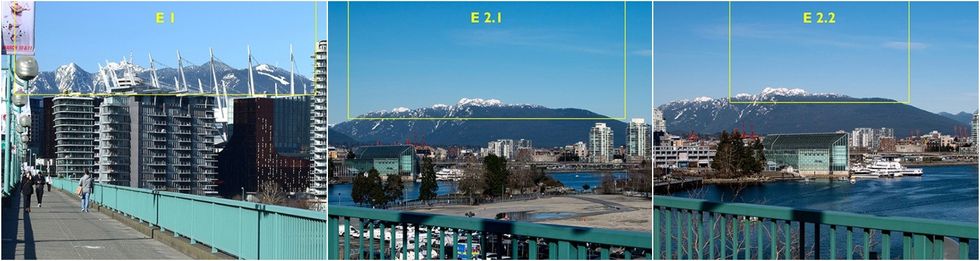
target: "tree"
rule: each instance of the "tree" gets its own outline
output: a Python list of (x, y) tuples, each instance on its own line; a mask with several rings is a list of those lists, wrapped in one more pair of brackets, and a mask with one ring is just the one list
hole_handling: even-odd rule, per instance
[(502, 196), (505, 192), (504, 186), (506, 185), (509, 174), (507, 166), (506, 158), (501, 157), (491, 154), (484, 158), (483, 163), (485, 170), (487, 189), (483, 191), (485, 195), (493, 197)]
[(602, 180), (600, 184), (600, 192), (604, 194), (612, 194), (616, 192), (616, 182), (614, 177), (610, 174), (604, 174)]
[(434, 166), (432, 162), (431, 158), (425, 157), (423, 161), (421, 168), (421, 179), (420, 190), (418, 198), (420, 200), (426, 201), (434, 198), (437, 196), (438, 184), (436, 181), (436, 174), (434, 170)]
[(383, 185), (382, 180), (378, 171), (373, 168), (368, 174), (367, 178), (369, 183), (369, 187), (368, 196), (370, 199), (370, 206), (377, 208), (382, 208), (387, 204), (388, 200), (385, 193)]
[[(353, 202), (359, 205), (364, 204), (370, 204), (370, 197), (372, 189), (372, 184), (369, 178), (370, 174), (366, 175), (360, 174), (355, 176), (352, 182), (351, 199), (352, 197)], [(376, 173), (378, 172), (374, 169), (370, 169), (369, 173), (373, 172)]]
[(531, 188), (535, 186), (534, 177), (535, 173), (534, 170), (528, 167), (517, 167), (511, 174), (507, 181), (508, 183), (508, 187), (513, 190), (520, 191), (521, 194), (525, 193), (526, 189)]
[(720, 136), (716, 150), (716, 154), (710, 165), (716, 172), (718, 176), (726, 177), (732, 175), (733, 170), (732, 166), (733, 152), (731, 145), (731, 139), (727, 132), (723, 131)]
[(459, 181), (458, 185), (459, 187), (459, 191), (466, 194), (469, 199), (470, 204), (476, 204), (476, 195), (484, 193), (487, 183), (485, 180), (485, 176), (483, 173), (483, 169), (476, 167), (468, 163), (464, 169), (463, 176)]
[(384, 201), (380, 204), (385, 207), (388, 203), (397, 201), (402, 199), (403, 197), (404, 186), (401, 179), (400, 175), (387, 175), (384, 186)]
[(767, 160), (764, 153), (764, 146), (761, 141), (755, 140), (752, 146), (752, 150), (754, 155), (752, 155), (755, 163), (750, 170), (754, 173), (758, 173), (764, 170), (767, 164)]
[(257, 194), (257, 198), (260, 203), (276, 205), (281, 205), (286, 199), (286, 193), (277, 182), (273, 181), (266, 181), (259, 185), (259, 190)]

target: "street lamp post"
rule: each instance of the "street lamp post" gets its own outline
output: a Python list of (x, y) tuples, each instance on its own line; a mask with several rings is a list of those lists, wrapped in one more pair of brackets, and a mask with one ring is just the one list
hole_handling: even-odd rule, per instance
[[(5, 101), (4, 105), (7, 113), (4, 124), (5, 130), (2, 146), (3, 174), (3, 190), (4, 194), (9, 193), (13, 183), (17, 182), (18, 176), (13, 175), (16, 166), (13, 163), (18, 156), (17, 146), (22, 146), (19, 133), (15, 136), (13, 132), (15, 113), (19, 114), (21, 112), (20, 108), (26, 104), (27, 97), (24, 91), (29, 81), (35, 79), (38, 73), (37, 63), (33, 56), (22, 56), (11, 59), (8, 55), (8, 65), (5, 71), (7, 81), (4, 84)], [(20, 88), (14, 89), (15, 85), (19, 85)]]

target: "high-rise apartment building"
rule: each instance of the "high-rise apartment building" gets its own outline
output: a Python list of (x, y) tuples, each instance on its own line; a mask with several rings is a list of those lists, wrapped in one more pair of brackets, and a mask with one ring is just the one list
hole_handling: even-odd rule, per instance
[(638, 157), (640, 158), (649, 156), (649, 141), (650, 134), (649, 127), (642, 118), (633, 118), (628, 126), (627, 135), (627, 156), (632, 157)]
[[(302, 153), (309, 140), (307, 128), (297, 128), (295, 124), (304, 124), (309, 121), (309, 97), (279, 97), (277, 98), (252, 98), (235, 100), (235, 131), (218, 157), (219, 161), (218, 173), (220, 177), (219, 194), (224, 197), (232, 197), (243, 192), (259, 192), (267, 184), (276, 186), (284, 192), (304, 192), (309, 188), (311, 165), (308, 154)], [(305, 137), (305, 141), (299, 141)]]
[(95, 119), (93, 98), (89, 97), (65, 96), (60, 96), (52, 99), (53, 103), (53, 110), (55, 135), (56, 173), (61, 176), (76, 179), (81, 177), (86, 170), (93, 174), (94, 166), (94, 144), (95, 132), (93, 128)]
[(589, 140), (589, 151), (591, 162), (601, 163), (612, 162), (614, 154), (613, 149), (613, 132), (611, 128), (607, 127), (605, 123), (596, 123), (594, 127), (590, 129)]
[(652, 122), (652, 131), (655, 132), (666, 132), (666, 122), (664, 119), (662, 111), (661, 111), (657, 109), (653, 109)]
[(111, 91), (154, 95), (111, 96), (106, 98), (100, 107), (98, 138), (99, 142), (99, 172), (107, 182), (118, 185), (212, 196), (217, 195), (217, 186), (214, 182), (217, 174), (217, 162), (214, 139), (216, 134), (214, 112), (215, 98), (211, 97), (178, 93), (167, 93), (157, 89), (143, 89), (142, 81), (133, 75), (123, 79)]
[(308, 192), (322, 202), (326, 202), (327, 196), (329, 154), (328, 145), (328, 105), (327, 101), (328, 95), (328, 41), (322, 40), (317, 43), (313, 57), (314, 62), (313, 79), (314, 84), (310, 118), (310, 138), (312, 159), (311, 182)]

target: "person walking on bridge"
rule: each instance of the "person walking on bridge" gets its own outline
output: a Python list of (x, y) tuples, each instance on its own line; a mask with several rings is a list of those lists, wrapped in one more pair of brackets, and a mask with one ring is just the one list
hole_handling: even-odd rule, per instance
[(30, 207), (31, 203), (31, 196), (34, 190), (34, 186), (32, 177), (29, 173), (25, 172), (22, 176), (21, 185), (21, 189), (23, 201), (22, 207), (24, 208), (24, 212), (29, 212), (31, 211)]
[(31, 172), (35, 173), (33, 174), (33, 178), (35, 181), (35, 194), (37, 194), (37, 203), (39, 208), (42, 207), (42, 203), (45, 185), (46, 185), (46, 179), (38, 173), (36, 169)]
[(84, 174), (79, 181), (78, 186), (77, 192), (81, 198), (81, 212), (89, 212), (88, 207), (89, 199), (92, 189), (92, 177), (89, 175), (88, 170), (85, 170)]

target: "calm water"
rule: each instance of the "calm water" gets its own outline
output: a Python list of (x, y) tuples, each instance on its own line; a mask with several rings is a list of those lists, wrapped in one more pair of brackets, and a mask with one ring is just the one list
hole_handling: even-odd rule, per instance
[[(582, 186), (587, 184), (592, 188), (598, 187), (602, 180), (603, 173), (582, 172), (580, 173), (557, 173), (549, 175), (563, 183), (564, 185), (578, 190), (582, 190)], [(350, 206), (355, 205), (350, 196), (352, 184), (337, 184), (335, 185), (329, 185), (328, 189), (329, 197), (329, 205), (339, 205)], [(405, 192), (404, 190), (405, 199), (416, 199), (419, 193), (420, 183), (414, 182), (405, 182)], [(457, 188), (454, 182), (446, 181), (440, 181), (437, 195), (446, 195), (456, 192)], [(618, 179), (625, 179), (627, 176), (625, 172), (613, 172), (614, 177)]]
[(848, 182), (823, 180), (807, 182), (799, 181), (779, 182), (747, 187), (739, 190), (732, 187), (712, 185), (692, 190), (674, 193), (673, 196), (705, 199), (716, 201), (754, 203), (820, 210), (830, 210), (888, 216), (902, 216), (977, 223), (978, 219), (978, 166), (942, 166), (940, 167), (924, 167), (924, 175), (920, 177), (911, 177), (875, 179), (859, 179), (855, 185)]

